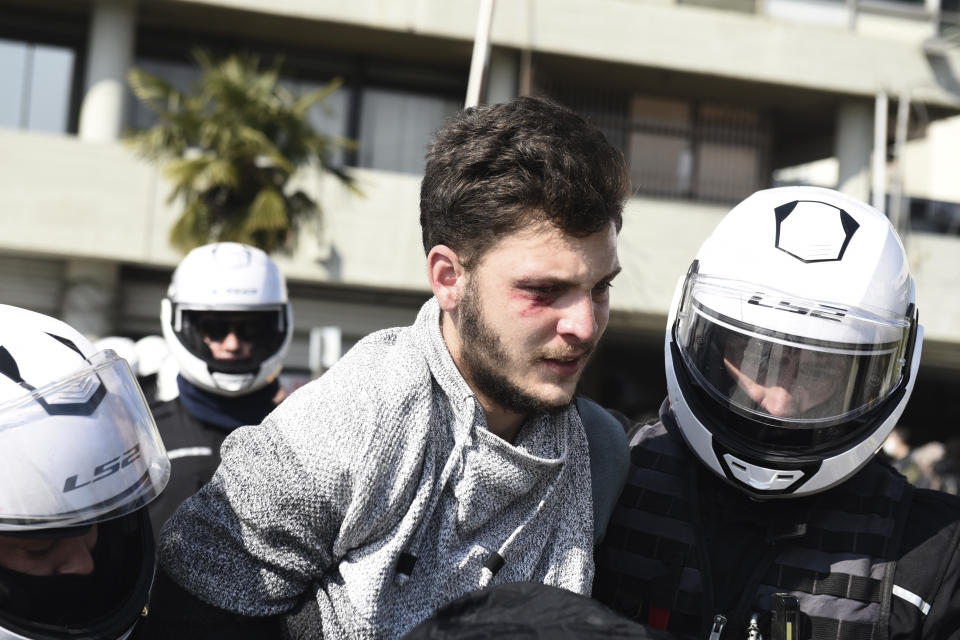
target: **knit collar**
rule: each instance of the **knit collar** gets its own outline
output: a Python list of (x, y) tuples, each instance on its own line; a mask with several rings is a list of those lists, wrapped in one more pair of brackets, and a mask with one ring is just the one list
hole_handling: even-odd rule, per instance
[[(593, 509), (590, 488), (589, 452), (585, 433), (573, 403), (566, 410), (529, 416), (512, 444), (488, 431), (485, 415), (476, 396), (453, 362), (440, 329), (441, 310), (435, 297), (424, 304), (412, 328), (412, 339), (425, 359), (434, 380), (434, 392), (444, 394), (447, 400), (434, 405), (433, 420), (448, 427), (449, 456), (442, 462), (433, 503), (426, 511), (437, 509), (437, 517), (427, 519), (411, 552), (429, 564), (429, 558), (447, 557), (465, 545), (472, 546), (480, 530), (506, 564), (498, 580), (530, 579), (547, 566), (552, 567), (545, 581), (581, 593), (588, 591), (592, 576)], [(471, 580), (462, 573), (439, 578), (445, 591), (454, 592)], [(451, 502), (438, 506), (446, 495)], [(490, 573), (479, 585), (486, 585)]]
[[(421, 307), (413, 327), (414, 339), (424, 354), (433, 377), (450, 400), (455, 412), (459, 415), (469, 412), (474, 414), (464, 421), (468, 423), (479, 422), (483, 429), (487, 428), (486, 417), (474, 392), (462, 375), (453, 360), (442, 334), (441, 327), (441, 310), (436, 297), (432, 297)], [(526, 438), (527, 433), (541, 429), (554, 422), (556, 417), (562, 417), (569, 421), (575, 413), (573, 403), (566, 411), (555, 415), (542, 414), (528, 417), (517, 438), (517, 443)]]
[(469, 399), (474, 399), (475, 395), (455, 364), (444, 340), (441, 329), (441, 310), (436, 298), (432, 296), (421, 308), (413, 327), (415, 339), (426, 359), (432, 375), (446, 395), (458, 405)]

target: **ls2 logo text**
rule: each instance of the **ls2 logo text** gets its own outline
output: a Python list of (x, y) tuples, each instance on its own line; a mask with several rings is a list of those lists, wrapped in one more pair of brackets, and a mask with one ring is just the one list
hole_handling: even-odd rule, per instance
[(94, 468), (90, 479), (84, 482), (79, 482), (80, 474), (76, 474), (67, 478), (64, 484), (63, 493), (67, 493), (108, 477), (116, 473), (129, 465), (140, 457), (140, 445), (138, 444), (118, 456), (110, 459)]

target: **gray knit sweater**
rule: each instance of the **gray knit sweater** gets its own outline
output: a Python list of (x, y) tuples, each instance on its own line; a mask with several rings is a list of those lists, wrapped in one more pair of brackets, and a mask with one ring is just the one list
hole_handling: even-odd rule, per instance
[[(247, 615), (272, 615), (289, 610), (305, 592), (316, 594), (325, 638), (399, 637), (448, 601), (488, 584), (535, 580), (588, 595), (593, 577), (592, 540), (593, 530), (589, 456), (584, 430), (575, 409), (530, 418), (511, 445), (488, 431), (481, 406), (455, 366), (440, 333), (440, 308), (433, 298), (423, 306), (413, 326), (380, 331), (365, 338), (322, 377), (293, 394), (258, 426), (239, 428), (223, 443), (221, 464), (213, 480), (179, 509), (163, 530), (160, 545), (161, 565), (174, 580), (209, 604)], [(408, 579), (397, 571), (398, 559), (405, 553), (418, 558)], [(506, 562), (495, 576), (483, 564), (497, 550)]]

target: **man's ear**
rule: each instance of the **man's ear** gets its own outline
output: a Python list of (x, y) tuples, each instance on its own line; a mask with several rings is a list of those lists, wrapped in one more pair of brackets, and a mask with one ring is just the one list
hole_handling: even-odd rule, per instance
[(462, 289), (466, 282), (464, 270), (455, 251), (444, 245), (436, 245), (429, 252), (427, 258), (428, 276), (433, 293), (443, 311), (450, 313), (456, 309), (460, 299)]

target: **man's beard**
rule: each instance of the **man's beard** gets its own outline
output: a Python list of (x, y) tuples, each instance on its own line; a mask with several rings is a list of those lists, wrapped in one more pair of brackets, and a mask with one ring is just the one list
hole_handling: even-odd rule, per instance
[[(545, 400), (528, 393), (512, 382), (502, 372), (511, 361), (499, 337), (485, 322), (478, 304), (478, 297), (474, 284), (469, 283), (459, 304), (459, 331), (461, 343), (461, 354), (466, 376), (475, 387), (475, 392), (482, 394), (507, 411), (523, 415), (561, 412), (571, 404), (572, 399), (559, 403)], [(554, 354), (535, 354), (531, 361)], [(585, 359), (592, 350), (591, 345), (584, 355)], [(562, 357), (561, 353), (554, 356)]]

